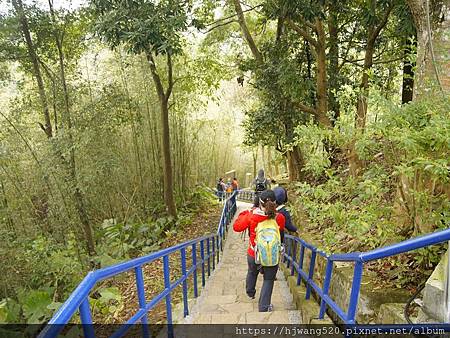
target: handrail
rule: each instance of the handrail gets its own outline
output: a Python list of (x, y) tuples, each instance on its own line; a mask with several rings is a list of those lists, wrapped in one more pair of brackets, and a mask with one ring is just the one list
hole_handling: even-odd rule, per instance
[[(363, 267), (364, 263), (385, 258), (417, 249), (449, 241), (450, 239), (450, 228), (407, 240), (391, 245), (375, 249), (370, 251), (328, 255), (319, 250), (315, 246), (308, 243), (301, 238), (289, 235), (285, 235), (285, 239), (287, 246), (287, 251), (284, 256), (287, 267), (291, 269), (291, 276), (297, 271), (297, 285), (300, 285), (302, 281), (306, 284), (306, 293), (305, 298), (309, 299), (313, 289), (320, 299), (320, 306), (319, 319), (323, 319), (327, 307), (339, 317), (346, 324), (352, 325), (356, 323), (356, 316), (363, 271)], [(354, 267), (353, 278), (349, 303), (348, 308), (346, 313), (329, 295), (329, 290), (331, 282), (333, 267), (333, 263), (338, 261), (343, 262), (354, 262)], [(325, 275), (322, 289), (314, 280), (314, 272), (317, 253), (322, 256), (327, 260)], [(303, 268), (303, 263), (305, 255), (305, 249), (311, 250), (311, 257), (307, 275)], [(299, 256), (297, 260), (297, 246), (299, 246)]]
[[(226, 199), (216, 233), (188, 241), (153, 253), (104, 268), (89, 272), (68, 298), (52, 317), (38, 337), (42, 338), (55, 337), (71, 319), (78, 309), (85, 336), (90, 338), (95, 336), (92, 326), (92, 319), (89, 301), (89, 295), (97, 283), (101, 281), (134, 269), (139, 305), (139, 309), (113, 336), (119, 336), (125, 333), (130, 326), (140, 320), (143, 325), (144, 334), (148, 332), (147, 321), (147, 312), (165, 298), (166, 304), (167, 324), (172, 324), (171, 292), (179, 285), (183, 285), (184, 316), (188, 316), (187, 278), (193, 274), (194, 297), (198, 297), (197, 276), (197, 269), (201, 267), (202, 286), (205, 286), (205, 263), (206, 263), (208, 277), (211, 272), (211, 264), (213, 271), (220, 258), (220, 253), (223, 249), (223, 243), (229, 224), (237, 209), (236, 200), (239, 192), (235, 192)], [(142, 266), (161, 258), (163, 259), (164, 283), (165, 289), (148, 303), (145, 298), (144, 283)], [(170, 275), (169, 255), (179, 251), (181, 255), (181, 263), (182, 277), (171, 284)], [(192, 267), (186, 271), (186, 252), (188, 248), (192, 248)], [(198, 252), (201, 258), (197, 261)]]

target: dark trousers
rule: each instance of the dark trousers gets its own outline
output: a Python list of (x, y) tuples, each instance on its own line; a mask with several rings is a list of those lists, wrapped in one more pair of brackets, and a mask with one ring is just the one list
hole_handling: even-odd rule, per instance
[(247, 254), (248, 270), (246, 280), (246, 291), (248, 296), (254, 297), (256, 293), (255, 285), (256, 286), (257, 279), (259, 272), (263, 273), (264, 279), (260, 294), (259, 300), (258, 304), (259, 312), (267, 312), (270, 304), (271, 304), (271, 298), (275, 279), (278, 268), (278, 265), (271, 267), (263, 267), (255, 263), (255, 258)]
[(218, 199), (219, 197), (219, 202), (223, 201), (225, 197), (225, 192), (223, 191), (218, 191), (217, 193)]

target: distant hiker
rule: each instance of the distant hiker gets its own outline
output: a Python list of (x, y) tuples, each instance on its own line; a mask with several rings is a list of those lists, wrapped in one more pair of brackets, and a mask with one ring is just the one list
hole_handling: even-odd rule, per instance
[(219, 201), (222, 201), (224, 199), (226, 187), (225, 183), (223, 182), (223, 178), (219, 178), (217, 185), (217, 195), (219, 199)]
[(233, 225), (234, 231), (241, 232), (249, 230), (249, 246), (247, 252), (247, 256), (248, 270), (246, 280), (246, 294), (254, 300), (256, 292), (255, 288), (257, 279), (259, 272), (263, 273), (264, 279), (259, 298), (258, 307), (260, 312), (274, 311), (271, 302), (271, 297), (281, 255), (281, 244), (283, 239), (285, 220), (284, 216), (280, 213), (276, 213), (276, 199), (273, 190), (266, 190), (260, 193), (258, 207), (253, 207), (252, 209), (241, 212)]
[(228, 178), (226, 186), (226, 192), (227, 194), (231, 194), (232, 192), (233, 191), (231, 178)]
[(279, 186), (273, 189), (276, 199), (277, 207), (276, 211), (284, 215), (285, 219), (285, 227), (288, 231), (293, 232), (297, 232), (297, 227), (293, 226), (292, 219), (290, 213), (286, 208), (285, 205), (288, 201), (287, 191), (283, 187)]
[(253, 185), (255, 188), (256, 195), (258, 195), (263, 191), (270, 189), (270, 185), (271, 183), (270, 179), (266, 178), (265, 175), (263, 168), (262, 170), (261, 168), (258, 172), (257, 176), (253, 182)]
[(239, 189), (239, 185), (238, 181), (236, 177), (234, 177), (231, 184), (232, 186), (233, 191), (237, 191)]

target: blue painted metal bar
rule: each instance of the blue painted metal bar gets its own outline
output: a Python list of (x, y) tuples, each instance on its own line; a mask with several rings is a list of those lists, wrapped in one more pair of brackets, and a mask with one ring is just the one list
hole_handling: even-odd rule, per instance
[(209, 238), (206, 239), (207, 249), (207, 267), (208, 277), (209, 277), (211, 273), (210, 258), (210, 242)]
[(355, 262), (354, 273), (350, 298), (347, 315), (347, 322), (354, 323), (356, 314), (359, 297), (359, 294), (361, 285), (363, 270), (363, 263), (364, 262), (360, 261)]
[(200, 252), (202, 264), (201, 263), (202, 279), (202, 287), (206, 286), (205, 285), (205, 260), (204, 245), (204, 241), (201, 241), (200, 244)]
[(216, 236), (216, 246), (217, 250), (216, 248), (217, 252), (217, 264), (219, 263), (220, 259), (220, 251), (219, 240), (220, 236)]
[(330, 256), (329, 255), (329, 259), (333, 261), (350, 262), (361, 261), (361, 256), (360, 258), (361, 253), (357, 252), (356, 253), (340, 254), (334, 254)]
[(193, 277), (193, 281), (194, 297), (197, 298), (198, 296), (197, 274), (197, 258), (196, 243), (195, 243), (193, 244), (192, 245), (192, 261)]
[(316, 250), (313, 250), (311, 254), (310, 267), (309, 266), (308, 277), (308, 282), (306, 292), (305, 299), (309, 299), (310, 298), (311, 290), (311, 283), (313, 279), (314, 273), (315, 264), (316, 254)]
[(163, 257), (164, 283), (165, 288), (169, 291), (166, 296), (165, 298), (166, 302), (166, 308), (167, 324), (170, 325), (172, 324), (172, 311), (171, 298), (170, 291), (171, 287), (170, 278), (170, 273), (169, 258), (167, 255)]
[[(139, 267), (135, 267), (136, 287), (137, 287), (138, 301), (140, 309), (145, 309), (146, 305), (145, 291), (144, 284), (144, 280), (143, 275), (142, 266), (137, 266)], [(149, 329), (148, 324), (147, 311), (144, 316), (141, 319), (142, 324), (143, 336), (145, 338), (149, 337)]]
[(89, 302), (89, 298), (87, 296), (81, 303), (79, 308), (80, 316), (84, 334), (85, 337), (90, 338), (94, 338), (95, 336), (90, 308)]
[(212, 257), (212, 270), (215, 270), (216, 255), (215, 244), (215, 238), (212, 238), (211, 245), (212, 243), (212, 253), (211, 251)]
[[(292, 248), (293, 240), (292, 238), (288, 238), (289, 243), (288, 248), (288, 256), (291, 257), (292, 257)], [(287, 268), (289, 268), (292, 261), (292, 259), (288, 260), (287, 260), (286, 264)]]
[[(333, 267), (333, 261), (329, 260), (327, 262), (325, 275), (323, 287), (323, 295), (328, 295), (331, 279)], [(325, 312), (326, 308), (326, 303), (324, 299), (322, 296), (320, 308), (319, 319), (323, 319), (324, 317)]]
[(184, 317), (185, 317), (189, 314), (188, 305), (188, 297), (187, 282), (186, 263), (186, 252), (185, 248), (181, 248), (181, 266), (183, 278), (183, 297), (184, 313)]
[[(300, 241), (300, 252), (298, 266), (297, 271), (303, 270), (303, 265), (305, 249), (305, 247)], [(301, 275), (302, 274), (298, 273), (297, 281), (297, 285), (300, 285), (301, 281)]]
[(342, 320), (342, 321), (346, 322), (347, 316), (347, 314), (343, 312), (343, 310), (327, 295), (323, 295), (322, 297), (325, 301), (327, 305), (331, 308), (333, 312), (339, 316)]
[(296, 257), (296, 253), (297, 243), (298, 243), (297, 241), (293, 241), (293, 245), (292, 248), (293, 246), (292, 253), (292, 257), (291, 272), (291, 276), (294, 275), (294, 265)]
[(370, 251), (360, 254), (360, 259), (364, 262), (368, 262), (374, 260), (383, 258), (403, 253), (428, 246), (446, 242), (450, 240), (450, 229), (446, 229), (411, 239), (395, 244), (384, 247)]

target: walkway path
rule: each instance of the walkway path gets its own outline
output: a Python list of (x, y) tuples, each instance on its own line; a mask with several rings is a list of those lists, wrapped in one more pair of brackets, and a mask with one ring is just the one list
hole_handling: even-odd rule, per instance
[[(258, 312), (258, 303), (259, 293), (263, 280), (263, 275), (259, 275), (256, 288), (257, 292), (255, 299), (250, 299), (245, 293), (245, 281), (247, 270), (246, 252), (248, 244), (248, 234), (244, 241), (240, 233), (234, 232), (232, 228), (233, 221), (230, 226), (223, 253), (220, 262), (212, 273), (195, 304), (190, 311), (190, 315), (185, 318), (183, 323), (192, 324), (299, 324), (301, 316), (299, 312), (295, 307), (289, 288), (282, 272), (278, 271), (272, 296), (273, 312)], [(235, 218), (243, 209), (251, 207), (249, 203), (238, 202), (238, 208)]]

